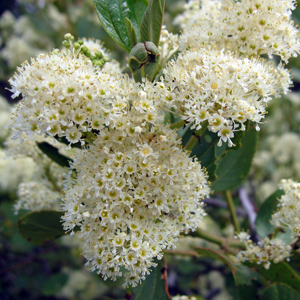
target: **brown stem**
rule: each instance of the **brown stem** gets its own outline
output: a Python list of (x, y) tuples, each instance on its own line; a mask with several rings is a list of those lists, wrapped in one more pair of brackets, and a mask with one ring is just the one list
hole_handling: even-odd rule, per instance
[(164, 265), (163, 269), (161, 270), (162, 276), (162, 278), (165, 282), (164, 281), (165, 285), (165, 291), (169, 299), (173, 299), (172, 298), (169, 292), (168, 282), (167, 269), (167, 265), (165, 259), (165, 257), (163, 257)]

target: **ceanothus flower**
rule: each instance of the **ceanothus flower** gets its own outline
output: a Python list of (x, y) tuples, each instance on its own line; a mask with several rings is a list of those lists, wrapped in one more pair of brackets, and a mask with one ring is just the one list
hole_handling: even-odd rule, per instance
[[(143, 109), (141, 103), (146, 101), (142, 99), (133, 103), (132, 109), (122, 123), (126, 125), (125, 130), (121, 128), (109, 128), (102, 130), (92, 145), (80, 153), (75, 154), (72, 168), (77, 171), (74, 180), (74, 174), (70, 173), (65, 189), (63, 208), (65, 212), (63, 219), (65, 229), (72, 232), (76, 225), (80, 227), (81, 249), (89, 267), (99, 273), (105, 278), (115, 279), (120, 276), (125, 276), (125, 285), (136, 286), (149, 272), (149, 268), (156, 265), (153, 261), (155, 257), (162, 259), (162, 250), (166, 248), (174, 248), (180, 232), (186, 232), (196, 229), (201, 223), (204, 213), (201, 199), (207, 196), (209, 191), (206, 173), (202, 169), (198, 161), (189, 157), (188, 153), (180, 147), (180, 142), (175, 131), (163, 125), (153, 125), (138, 111)], [(148, 112), (143, 112), (146, 117)]]

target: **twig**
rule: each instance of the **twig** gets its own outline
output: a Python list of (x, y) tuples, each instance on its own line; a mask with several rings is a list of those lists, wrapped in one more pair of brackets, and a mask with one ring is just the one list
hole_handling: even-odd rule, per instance
[(183, 250), (177, 250), (173, 249), (171, 250), (164, 250), (164, 253), (168, 254), (181, 255), (191, 256), (198, 257), (199, 255), (196, 251), (190, 250), (187, 251)]
[(164, 282), (165, 284), (165, 291), (169, 299), (173, 299), (172, 298), (169, 292), (168, 280), (167, 269), (167, 265), (165, 259), (165, 257), (163, 257), (164, 265), (163, 269), (161, 271), (162, 275), (162, 279), (166, 282)]
[(199, 237), (206, 240), (218, 245), (228, 251), (228, 247), (240, 248), (245, 249), (245, 246), (243, 242), (240, 242), (234, 239), (230, 239), (214, 235), (213, 235), (210, 233), (198, 228), (195, 232), (191, 233), (192, 236)]
[(229, 209), (231, 214), (233, 224), (236, 232), (238, 233), (240, 232), (240, 228), (237, 217), (233, 200), (231, 194), (230, 190), (226, 190), (225, 193), (225, 197), (228, 204)]

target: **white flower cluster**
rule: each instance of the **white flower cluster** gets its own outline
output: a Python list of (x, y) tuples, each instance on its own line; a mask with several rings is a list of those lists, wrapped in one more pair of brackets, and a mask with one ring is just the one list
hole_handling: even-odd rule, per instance
[(192, 1), (181, 18), (191, 18), (179, 40), (180, 48), (184, 51), (163, 70), (164, 75), (157, 89), (165, 108), (174, 111), (184, 120), (198, 130), (205, 126), (220, 137), (218, 146), (227, 141), (229, 146), (233, 146), (232, 139), (235, 131), (245, 130), (245, 123), (249, 120), (255, 123), (257, 131), (266, 111), (267, 102), (274, 96), (278, 97), (287, 93), (292, 83), (289, 72), (285, 69), (281, 62), (278, 66), (261, 58), (261, 54), (278, 55), (285, 61), (299, 52), (300, 48), (300, 41), (297, 30), (290, 20), (290, 14), (294, 6), (294, 1), (255, 1), (245, 0), (238, 2), (231, 0), (222, 1)]
[(179, 47), (178, 40), (178, 35), (170, 33), (166, 28), (163, 24), (159, 43), (159, 48), (160, 60), (159, 62), (161, 66), (164, 66), (171, 56), (178, 51)]
[[(201, 222), (204, 214), (201, 199), (207, 196), (209, 191), (206, 173), (202, 171), (200, 163), (181, 148), (176, 132), (161, 124), (163, 119), (160, 110), (162, 105), (155, 85), (147, 81), (137, 84), (127, 76), (122, 75), (118, 64), (114, 62), (99, 66), (95, 61), (106, 55), (102, 45), (97, 41), (74, 42), (74, 38), (67, 33), (63, 51), (56, 50), (46, 55), (40, 55), (30, 63), (25, 63), (11, 80), (13, 97), (22, 95), (23, 99), (15, 110), (13, 129), (15, 135), (26, 140), (20, 149), (11, 149), (13, 154), (29, 153), (45, 166), (44, 157), (40, 152), (32, 152), (30, 145), (34, 145), (37, 138), (42, 140), (46, 137), (64, 138), (71, 144), (88, 142), (88, 147), (75, 152), (72, 167), (76, 172), (76, 176), (71, 172), (64, 187), (65, 195), (63, 204), (65, 229), (71, 231), (78, 225), (81, 229), (82, 252), (92, 270), (97, 270), (106, 278), (115, 279), (126, 271), (126, 285), (137, 285), (149, 272), (149, 268), (155, 265), (153, 259), (162, 257), (161, 251), (166, 248), (173, 248), (181, 231), (195, 230)], [(60, 198), (61, 182), (63, 174), (53, 174), (53, 170), (48, 170), (52, 178), (45, 176), (45, 169), (40, 181), (35, 180), (22, 184), (19, 189), (19, 201), (16, 205), (16, 210), (23, 208), (33, 210), (44, 208), (56, 209)], [(164, 31), (161, 46), (167, 56), (172, 52), (171, 46), (176, 43), (176, 38)]]
[(102, 130), (100, 134), (89, 148), (75, 156), (72, 167), (76, 170), (76, 180), (72, 179), (71, 173), (65, 189), (64, 210), (64, 226), (66, 230), (72, 231), (76, 225), (81, 227), (80, 235), (83, 254), (86, 258), (90, 267), (103, 275), (105, 279), (110, 277), (115, 280), (117, 276), (125, 276), (125, 284), (134, 286), (149, 273), (149, 268), (154, 265), (153, 257), (161, 258), (161, 251), (166, 248), (173, 248), (181, 231), (195, 230), (200, 224), (204, 213), (201, 200), (208, 195), (207, 175), (203, 172), (199, 163), (188, 156), (188, 153), (181, 149), (177, 133), (162, 125), (153, 126), (147, 119), (147, 110), (151, 107), (146, 99), (136, 99), (132, 104), (132, 108), (120, 127), (115, 129), (109, 128)]
[(172, 60), (170, 64), (164, 69), (164, 81), (158, 88), (163, 101), (168, 108), (172, 108), (181, 118), (187, 122), (192, 123), (192, 128), (200, 129), (207, 121), (209, 130), (217, 133), (220, 138), (220, 143), (228, 141), (229, 146), (232, 146), (231, 138), (234, 136), (234, 131), (246, 129), (244, 124), (248, 119), (259, 124), (264, 116), (266, 103), (270, 100), (272, 95), (278, 96), (281, 92), (286, 91), (287, 87), (278, 85), (282, 75), (281, 71), (275, 69), (272, 65), (258, 59), (239, 59), (228, 52), (221, 51), (203, 48), (203, 49), (190, 51), (180, 54), (176, 60)]
[(281, 187), (285, 193), (279, 200), (278, 211), (273, 214), (272, 217), (271, 223), (276, 227), (287, 229), (291, 230), (291, 237), (299, 237), (300, 233), (300, 183), (295, 182), (292, 180), (285, 180), (285, 179), (281, 181)]
[(35, 168), (36, 166), (34, 162), (31, 158), (20, 158), (16, 160), (11, 158), (6, 157), (5, 152), (0, 148), (0, 193), (6, 195), (10, 195), (13, 197), (15, 197), (16, 190), (21, 182), (26, 182), (30, 181), (33, 175), (36, 170)]
[[(35, 134), (61, 137), (66, 138), (70, 144), (84, 141), (91, 130), (99, 130), (108, 125), (114, 123), (117, 116), (123, 113), (127, 103), (125, 97), (133, 91), (133, 81), (126, 76), (113, 74), (106, 72), (106, 65), (101, 69), (94, 66), (90, 59), (75, 49), (61, 51), (56, 50), (46, 55), (41, 55), (31, 61), (31, 65), (26, 61), (10, 81), (14, 98), (22, 94), (23, 98), (15, 112), (13, 128), (18, 134), (25, 132), (29, 137)], [(108, 68), (112, 68), (108, 62)]]
[(173, 23), (178, 26), (183, 30), (188, 29), (195, 25), (201, 25), (204, 20), (208, 21), (211, 19), (215, 19), (220, 12), (220, 8), (221, 6), (222, 0), (191, 0), (184, 5), (184, 12), (175, 18)]
[[(237, 238), (244, 242), (246, 246), (246, 250), (238, 253), (237, 258), (240, 262), (248, 261), (259, 264), (262, 264), (267, 270), (272, 262), (277, 263), (290, 257), (292, 249), (291, 245), (287, 245), (282, 239), (273, 237), (272, 239), (267, 237), (256, 245), (250, 240), (250, 236), (245, 232), (242, 232), (237, 235)], [(282, 179), (280, 187), (284, 190), (285, 194), (279, 199), (278, 209), (272, 216), (271, 223), (276, 228), (287, 229), (290, 233), (290, 237), (293, 239), (299, 237), (300, 233), (300, 219), (299, 215), (300, 209), (300, 184), (290, 179)]]
[(253, 243), (249, 236), (246, 232), (242, 232), (237, 235), (237, 237), (240, 241), (245, 242), (246, 247), (246, 251), (241, 251), (237, 254), (236, 258), (241, 262), (250, 261), (248, 262), (255, 263), (261, 265), (266, 269), (269, 269), (271, 262), (277, 263), (290, 257), (292, 248), (290, 245), (286, 245), (281, 239), (276, 238), (270, 239), (267, 237), (257, 244)]
[[(256, 154), (254, 159), (253, 170), (252, 172), (254, 177), (255, 182), (259, 187), (256, 192), (256, 199), (263, 201), (274, 192), (276, 191), (280, 182), (284, 178), (300, 178), (300, 137), (298, 133), (288, 132), (281, 135), (275, 134), (268, 136), (263, 140), (262, 147)], [(292, 111), (290, 115), (294, 115)], [(289, 111), (293, 108), (292, 106)]]
[(58, 211), (60, 209), (61, 193), (60, 191), (55, 191), (53, 187), (47, 179), (41, 180), (37, 181), (23, 182), (18, 186), (18, 200), (14, 206), (16, 214), (21, 209), (32, 211), (49, 210), (54, 210)]
[[(264, 54), (281, 56), (282, 60), (287, 61), (291, 56), (295, 56), (299, 53), (300, 47), (300, 41), (298, 31), (291, 20), (291, 12), (295, 7), (295, 0), (290, 0), (286, 1), (282, 0), (243, 0), (238, 2), (231, 0), (224, 0), (220, 6), (215, 5), (214, 7), (219, 9), (219, 13), (214, 13), (206, 18), (200, 19), (203, 13), (199, 13), (199, 18), (196, 26), (192, 26), (182, 35), (180, 44), (184, 49), (192, 47), (197, 49), (200, 44), (216, 44), (220, 49), (225, 48), (229, 49), (239, 55), (253, 56), (258, 56)], [(197, 11), (207, 10), (204, 5)]]
[[(20, 163), (27, 160), (30, 165), (30, 174), (25, 178), (19, 178), (18, 183), (19, 183), (15, 188), (17, 191), (17, 201), (14, 206), (15, 213), (18, 213), (22, 209), (32, 211), (37, 211), (45, 209), (59, 210), (61, 201), (63, 180), (65, 177), (66, 170), (62, 167), (53, 162), (36, 146), (36, 142), (47, 142), (51, 144), (52, 140), (43, 138), (37, 135), (33, 135), (34, 140), (25, 139), (21, 145), (19, 138), (18, 140), (13, 140), (10, 135), (6, 142), (6, 152), (9, 157), (7, 159), (14, 165), (19, 166), (20, 170), (25, 167)], [(61, 152), (65, 151), (65, 145), (59, 143), (55, 143), (55, 147), (60, 148)], [(10, 172), (8, 167), (5, 173)], [(17, 173), (12, 175), (17, 177)]]

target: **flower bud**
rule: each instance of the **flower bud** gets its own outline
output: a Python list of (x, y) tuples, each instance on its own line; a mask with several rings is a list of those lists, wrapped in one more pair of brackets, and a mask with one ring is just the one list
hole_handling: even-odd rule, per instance
[(67, 40), (74, 40), (74, 36), (73, 36), (69, 33), (68, 33), (64, 35), (64, 38)]
[(139, 43), (135, 46), (132, 49), (129, 55), (129, 64), (130, 68), (134, 71), (140, 68), (144, 65), (149, 63), (156, 62), (157, 58), (159, 55), (157, 47), (151, 42), (147, 42), (143, 43)]
[(62, 43), (62, 45), (66, 48), (70, 48), (70, 43), (66, 40), (65, 39)]

